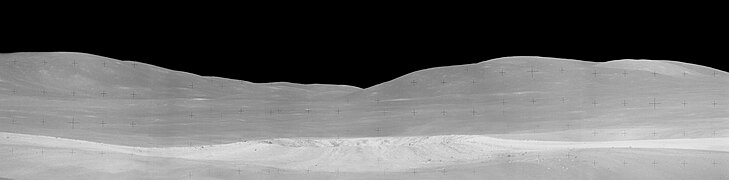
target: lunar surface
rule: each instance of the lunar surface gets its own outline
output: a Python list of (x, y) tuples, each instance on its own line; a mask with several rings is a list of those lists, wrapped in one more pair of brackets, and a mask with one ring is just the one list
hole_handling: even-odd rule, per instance
[(81, 53), (15, 53), (0, 55), (0, 179), (434, 179), (729, 179), (729, 74), (709, 67), (667, 60), (618, 60), (599, 63), (565, 59), (537, 57), (506, 57), (470, 64), (419, 70), (365, 89), (344, 85), (278, 83), (258, 83), (215, 77), (205, 77), (138, 62), (119, 60)]

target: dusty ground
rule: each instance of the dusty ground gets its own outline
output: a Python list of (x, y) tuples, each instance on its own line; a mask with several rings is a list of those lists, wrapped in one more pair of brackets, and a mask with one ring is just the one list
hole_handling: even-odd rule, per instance
[(629, 178), (652, 179), (714, 179), (729, 178), (729, 137), (705, 138), (585, 142), (508, 140), (479, 135), (461, 135), (371, 138), (327, 139), (266, 139), (206, 146), (157, 148), (122, 146), (52, 137), (9, 133), (0, 133), (2, 148), (0, 156), (4, 162), (0, 169), (4, 177), (16, 179), (44, 179), (49, 178), (72, 179), (175, 179), (184, 178), (201, 179), (242, 178), (307, 179), (452, 179), (456, 178), (475, 179), (491, 178), (522, 179), (619, 179)]

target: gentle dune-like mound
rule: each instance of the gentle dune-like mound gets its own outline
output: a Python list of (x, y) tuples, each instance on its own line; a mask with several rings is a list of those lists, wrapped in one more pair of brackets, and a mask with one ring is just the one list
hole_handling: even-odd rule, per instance
[(273, 139), (255, 140), (226, 144), (186, 147), (175, 147), (153, 148), (123, 146), (51, 137), (5, 133), (0, 133), (2, 144), (17, 146), (32, 146), (51, 149), (63, 149), (104, 153), (120, 153), (141, 156), (227, 162), (297, 171), (352, 172), (377, 172), (385, 169), (391, 172), (399, 172), (417, 169), (442, 167), (480, 163), (494, 163), (511, 158), (525, 160), (540, 154), (548, 154), (560, 151), (580, 149), (618, 148), (667, 149), (681, 149), (729, 152), (729, 138), (678, 139), (672, 140), (646, 140), (586, 142), (506, 140), (477, 135), (460, 135), (405, 137), (328, 139)]

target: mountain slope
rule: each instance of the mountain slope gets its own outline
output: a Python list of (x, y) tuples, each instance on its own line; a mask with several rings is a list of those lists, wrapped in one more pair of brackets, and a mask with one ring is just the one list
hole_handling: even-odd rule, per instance
[[(71, 96), (80, 97), (135, 98), (214, 98), (227, 96), (248, 97), (264, 97), (278, 93), (285, 94), (289, 91), (295, 91), (302, 88), (292, 87), (268, 87), (264, 85), (238, 80), (200, 76), (192, 74), (170, 70), (155, 66), (137, 62), (123, 61), (81, 53), (17, 53), (0, 56), (0, 60), (4, 65), (0, 67), (0, 88), (4, 91), (0, 93), (14, 93), (21, 95), (59, 97), (66, 97)], [(319, 93), (330, 92), (333, 96), (357, 90), (357, 88), (346, 86), (327, 86), (319, 89)]]
[[(625, 130), (627, 124), (638, 124), (675, 133), (681, 129), (701, 129), (712, 123), (721, 122), (727, 117), (729, 84), (725, 79), (726, 73), (703, 67), (664, 61), (635, 61), (625, 60), (602, 63), (539, 57), (507, 57), (472, 64), (432, 68), (406, 74), (400, 77), (363, 90), (349, 86), (316, 84), (306, 85), (282, 82), (270, 83), (252, 83), (244, 81), (201, 76), (169, 70), (149, 65), (73, 53), (20, 53), (0, 56), (0, 104), (2, 131), (37, 134), (119, 144), (148, 145), (178, 145), (194, 142), (203, 144), (233, 142), (241, 138), (280, 137), (337, 137), (410, 136), (490, 134), (494, 136), (510, 136), (529, 131), (541, 131), (542, 135), (519, 138), (553, 140), (581, 140), (591, 136), (583, 133), (600, 129)], [(649, 133), (628, 137), (599, 137), (605, 139), (642, 138)], [(685, 76), (676, 74), (684, 71), (692, 74)], [(686, 126), (688, 119), (695, 123)], [(713, 124), (717, 128), (724, 126)]]

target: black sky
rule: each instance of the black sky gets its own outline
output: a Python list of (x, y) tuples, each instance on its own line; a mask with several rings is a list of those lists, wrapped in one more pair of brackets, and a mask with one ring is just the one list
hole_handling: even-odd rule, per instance
[(684, 35), (637, 28), (576, 27), (558, 28), (549, 24), (532, 24), (528, 26), (520, 26), (483, 24), (463, 26), (455, 24), (432, 24), (428, 22), (395, 21), (391, 22), (331, 21), (312, 22), (300, 19), (281, 21), (262, 20), (258, 22), (244, 21), (239, 22), (191, 21), (186, 20), (176, 21), (161, 20), (143, 24), (129, 24), (105, 23), (101, 26), (90, 26), (83, 23), (59, 26), (33, 31), (4, 40), (0, 49), (0, 53), (62, 51), (89, 53), (116, 59), (138, 61), (171, 69), (207, 76), (216, 76), (255, 82), (279, 82), (339, 84), (351, 85), (365, 88), (393, 79), (411, 72), (427, 68), (473, 63), (495, 58), (511, 56), (537, 56), (575, 59), (598, 62), (621, 59), (639, 59), (672, 60), (698, 64), (728, 71), (721, 59), (723, 48), (710, 43), (713, 36), (698, 34)]

